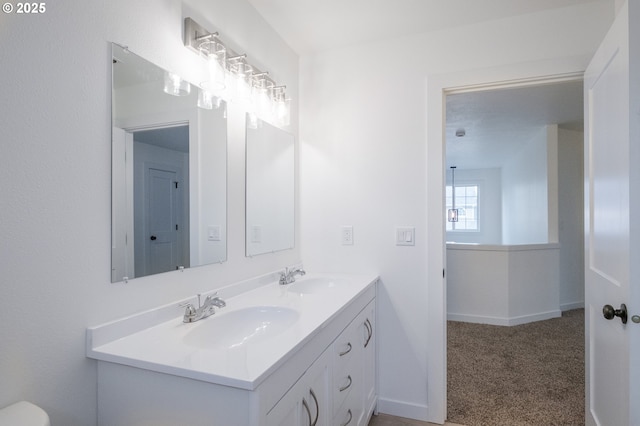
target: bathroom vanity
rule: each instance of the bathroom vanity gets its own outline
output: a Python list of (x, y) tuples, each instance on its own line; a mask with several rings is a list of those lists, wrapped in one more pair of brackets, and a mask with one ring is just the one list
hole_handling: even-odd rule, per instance
[(376, 370), (376, 277), (360, 275), (308, 275), (289, 285), (279, 285), (277, 275), (263, 277), (218, 290), (218, 296), (226, 300), (226, 305), (210, 317), (191, 324), (183, 323), (183, 307), (176, 303), (97, 327), (89, 328), (87, 334), (87, 356), (98, 360), (98, 424), (103, 425), (277, 425), (367, 425), (377, 401)]

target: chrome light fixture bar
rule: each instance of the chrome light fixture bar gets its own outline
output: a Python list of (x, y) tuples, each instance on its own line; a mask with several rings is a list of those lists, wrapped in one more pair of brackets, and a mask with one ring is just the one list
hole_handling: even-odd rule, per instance
[(184, 45), (209, 62), (209, 81), (202, 82), (201, 87), (210, 96), (221, 97), (242, 104), (251, 118), (250, 123), (256, 123), (258, 117), (278, 125), (288, 126), (290, 122), (290, 105), (291, 99), (286, 96), (286, 86), (280, 85), (269, 75), (268, 71), (261, 70), (247, 60), (247, 55), (236, 52), (228, 47), (221, 39), (217, 32), (210, 32), (192, 19), (188, 17), (184, 20)]

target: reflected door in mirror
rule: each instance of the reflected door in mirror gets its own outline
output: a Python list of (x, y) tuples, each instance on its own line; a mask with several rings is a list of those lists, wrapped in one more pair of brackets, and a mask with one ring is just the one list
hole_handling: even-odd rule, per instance
[[(166, 71), (119, 46), (113, 44), (113, 66), (112, 107), (113, 112), (112, 165), (112, 282), (174, 270), (180, 267), (190, 267), (226, 261), (226, 103), (221, 101), (218, 108), (206, 109), (198, 107), (198, 89), (181, 80), (180, 85), (191, 89), (171, 92), (185, 96), (175, 96), (164, 91)], [(213, 239), (210, 234), (211, 229), (217, 230)]]

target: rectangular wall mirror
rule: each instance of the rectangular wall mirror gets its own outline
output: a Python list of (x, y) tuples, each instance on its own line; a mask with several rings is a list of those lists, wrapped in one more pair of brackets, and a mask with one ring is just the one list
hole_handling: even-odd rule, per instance
[(246, 257), (294, 248), (295, 217), (294, 206), (294, 136), (262, 120), (250, 120), (247, 115), (246, 126)]
[(112, 138), (112, 266), (111, 281), (115, 282), (179, 269), (226, 261), (227, 255), (226, 233), (227, 143), (226, 103), (211, 97), (204, 103), (199, 88), (113, 43), (112, 104), (113, 129)]

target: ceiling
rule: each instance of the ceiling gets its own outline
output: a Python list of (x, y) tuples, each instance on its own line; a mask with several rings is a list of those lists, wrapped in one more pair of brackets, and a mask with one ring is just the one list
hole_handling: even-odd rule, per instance
[(171, 150), (185, 153), (189, 152), (189, 125), (181, 125), (179, 126), (175, 126), (134, 132), (134, 141), (144, 143)]
[(293, 50), (300, 55), (347, 46), (436, 31), (444, 29), (541, 11), (545, 10), (595, 2), (612, 2), (612, 0), (415, 0), (248, 0)]
[[(297, 54), (302, 55), (359, 44), (431, 32), (519, 15), (595, 2), (605, 2), (613, 4), (613, 0), (357, 0), (248, 0), (283, 39)], [(447, 166), (456, 165), (460, 168), (487, 168), (500, 167), (519, 147), (547, 124), (558, 124), (562, 127), (582, 129), (582, 83), (578, 81), (544, 86), (449, 95), (447, 102)], [(455, 130), (463, 127), (467, 132), (465, 138), (455, 138)]]
[[(582, 81), (571, 81), (542, 85), (455, 94), (447, 96), (446, 105), (446, 167), (455, 166), (460, 169), (499, 168), (548, 124), (557, 124), (561, 127), (576, 130), (583, 130), (583, 92)], [(460, 129), (464, 129), (465, 137), (456, 137), (456, 131)]]

